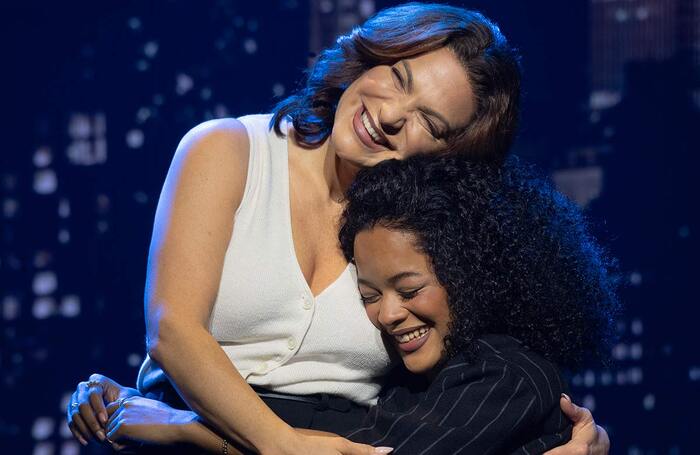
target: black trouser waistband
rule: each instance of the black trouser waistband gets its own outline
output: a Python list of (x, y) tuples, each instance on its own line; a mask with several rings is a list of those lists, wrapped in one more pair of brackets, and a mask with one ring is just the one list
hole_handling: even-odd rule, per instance
[(315, 410), (321, 411), (329, 409), (342, 412), (348, 412), (354, 408), (361, 408), (363, 407), (346, 398), (334, 395), (324, 393), (307, 395), (293, 395), (275, 392), (270, 391), (261, 387), (255, 386), (251, 386), (261, 398), (271, 399), (288, 400), (313, 405)]

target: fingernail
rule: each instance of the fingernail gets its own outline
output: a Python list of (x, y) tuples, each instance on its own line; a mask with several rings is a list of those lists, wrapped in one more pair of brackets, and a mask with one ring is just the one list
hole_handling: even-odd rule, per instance
[(103, 425), (108, 421), (106, 414), (102, 413), (100, 413), (99, 416), (99, 418)]
[(379, 454), (387, 454), (393, 452), (394, 449), (391, 447), (376, 447), (374, 451), (374, 453)]
[(571, 402), (571, 399), (567, 394), (563, 393), (562, 392), (561, 397), (570, 402)]
[(84, 446), (87, 446), (88, 444), (86, 440), (82, 438), (79, 438), (79, 442)]
[(96, 433), (98, 437), (101, 441), (103, 441), (105, 440), (105, 434), (102, 430), (100, 430)]

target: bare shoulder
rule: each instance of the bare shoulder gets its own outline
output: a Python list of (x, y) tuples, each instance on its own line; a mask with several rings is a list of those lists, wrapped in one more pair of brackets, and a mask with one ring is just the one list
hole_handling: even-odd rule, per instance
[(184, 135), (179, 144), (172, 161), (170, 173), (178, 174), (192, 183), (197, 182), (210, 185), (221, 191), (221, 196), (227, 199), (237, 208), (240, 203), (245, 186), (248, 165), (249, 149), (249, 141), (245, 126), (238, 120), (233, 117), (206, 121), (194, 127)]
[[(147, 280), (149, 321), (160, 316), (150, 311), (159, 308), (170, 308), (172, 314), (186, 315), (206, 325), (217, 291), (225, 254), (232, 232), (235, 212), (240, 204), (245, 186), (248, 158), (248, 142), (246, 130), (239, 120), (223, 119), (201, 123), (187, 132), (179, 143), (166, 177), (156, 211), (150, 250)], [(158, 328), (157, 324), (149, 327), (149, 331)]]

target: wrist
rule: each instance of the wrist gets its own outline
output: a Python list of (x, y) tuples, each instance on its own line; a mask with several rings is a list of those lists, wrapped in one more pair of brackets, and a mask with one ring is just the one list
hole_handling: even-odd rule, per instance
[(283, 425), (269, 433), (270, 435), (264, 439), (264, 443), (260, 445), (255, 445), (256, 449), (261, 455), (272, 454), (293, 454), (302, 453), (298, 450), (301, 444), (302, 435), (293, 428), (285, 423)]
[(175, 443), (197, 444), (201, 440), (203, 435), (208, 430), (198, 417), (197, 414), (191, 411), (181, 411), (183, 414), (183, 418), (179, 418), (180, 424), (168, 425), (168, 426), (172, 431), (172, 438)]

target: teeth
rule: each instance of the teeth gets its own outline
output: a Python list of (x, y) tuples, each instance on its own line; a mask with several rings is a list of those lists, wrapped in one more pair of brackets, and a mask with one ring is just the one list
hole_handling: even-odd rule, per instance
[(401, 335), (395, 335), (396, 340), (400, 343), (406, 343), (416, 338), (422, 337), (428, 332), (429, 328), (424, 326), (411, 332), (406, 333)]
[(374, 141), (379, 143), (381, 140), (381, 136), (375, 131), (370, 122), (366, 111), (364, 111), (361, 116), (361, 119), (363, 124), (370, 135), (373, 139)]

